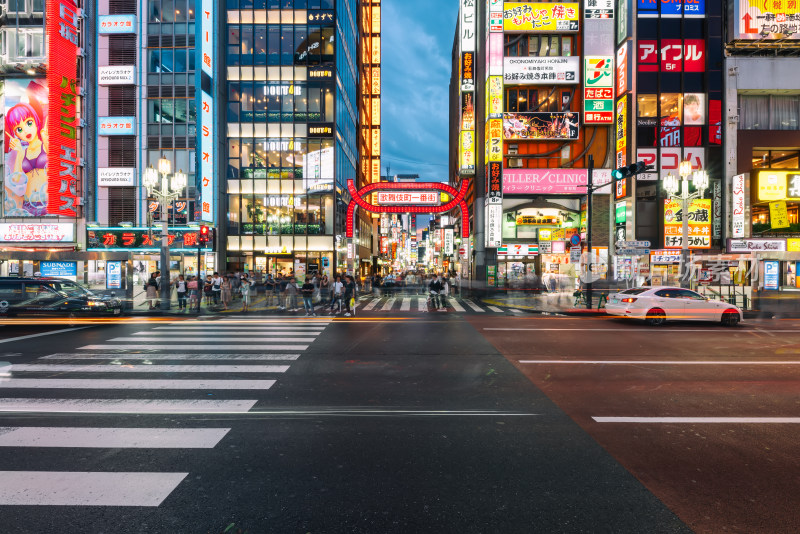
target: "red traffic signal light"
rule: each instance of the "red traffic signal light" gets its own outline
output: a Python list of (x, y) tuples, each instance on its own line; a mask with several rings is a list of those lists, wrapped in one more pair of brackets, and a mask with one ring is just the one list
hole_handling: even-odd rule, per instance
[(199, 238), (199, 242), (202, 243), (208, 243), (210, 239), (210, 231), (209, 227), (204, 225), (200, 227)]

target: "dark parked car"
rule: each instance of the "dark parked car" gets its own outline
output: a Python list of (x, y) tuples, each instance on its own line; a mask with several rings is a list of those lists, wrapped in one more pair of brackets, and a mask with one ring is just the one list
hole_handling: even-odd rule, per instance
[(122, 313), (123, 304), (120, 299), (95, 293), (70, 280), (60, 278), (40, 277), (0, 277), (0, 314), (5, 316), (30, 315), (66, 316), (71, 317), (107, 315), (115, 316)]

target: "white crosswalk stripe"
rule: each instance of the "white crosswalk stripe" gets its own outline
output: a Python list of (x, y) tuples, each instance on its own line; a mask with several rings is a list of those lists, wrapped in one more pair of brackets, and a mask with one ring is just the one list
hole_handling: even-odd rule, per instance
[(368, 311), (373, 309), (380, 301), (381, 300), (377, 298), (370, 301), (362, 308), (364, 311)]
[[(415, 311), (422, 312), (427, 312), (427, 296), (414, 296), (404, 297), (378, 297), (376, 298), (371, 296), (363, 297), (359, 303), (359, 307), (361, 311), (389, 312), (411, 312), (413, 307)], [(496, 306), (481, 305), (471, 300), (453, 296), (450, 296), (445, 298), (448, 307), (458, 313), (485, 313), (488, 311), (495, 313), (506, 313), (507, 310), (502, 309)]]
[[(39, 357), (38, 363), (8, 364), (3, 370), (11, 375), (0, 380), (0, 389), (14, 393), (0, 400), (0, 413), (37, 415), (36, 420), (51, 414), (101, 414), (117, 416), (121, 427), (0, 426), (0, 447), (15, 447), (16, 464), (25, 469), (27, 449), (59, 446), (63, 463), (36, 464), (37, 471), (0, 471), (0, 505), (53, 506), (159, 506), (189, 474), (176, 464), (173, 472), (117, 472), (112, 464), (97, 464), (95, 472), (70, 472), (71, 455), (84, 448), (137, 449), (207, 449), (219, 446), (231, 428), (193, 428), (178, 418), (189, 415), (247, 413), (281, 377), (290, 371), (290, 366), (325, 330), (332, 319), (279, 319), (230, 316), (215, 320), (197, 319), (163, 323), (105, 340), (97, 339), (70, 352), (56, 352)], [(130, 416), (165, 415), (177, 428), (132, 426)], [(222, 392), (240, 399), (214, 400), (206, 397)], [(38, 398), (12, 396), (25, 390), (41, 392)], [(85, 392), (80, 398), (66, 398), (65, 390)], [(146, 398), (125, 398), (126, 392)], [(113, 396), (118, 398), (91, 398), (95, 395)]]
[(447, 298), (449, 305), (455, 309), (455, 310), (460, 312), (464, 312), (466, 310), (459, 304), (458, 300), (452, 297)]
[(299, 359), (299, 354), (250, 354), (228, 353), (197, 353), (187, 354), (165, 353), (143, 353), (139, 351), (130, 351), (122, 353), (56, 353), (38, 358), (45, 360), (68, 360), (72, 359), (89, 360), (103, 360), (108, 359), (115, 360), (121, 358), (128, 360), (192, 360), (259, 361), (270, 361), (295, 360)]

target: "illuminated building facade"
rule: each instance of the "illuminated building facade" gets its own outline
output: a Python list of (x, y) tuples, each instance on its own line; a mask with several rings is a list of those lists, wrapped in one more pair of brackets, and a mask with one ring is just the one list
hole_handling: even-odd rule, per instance
[(222, 226), (227, 269), (270, 273), (294, 271), (298, 275), (315, 271), (331, 274), (344, 268), (346, 254), (341, 230), (347, 203), (346, 180), (357, 178), (359, 151), (359, 13), (357, 0), (260, 0), (227, 0), (224, 13), (224, 66), (216, 70), (226, 81), (220, 92), (223, 102), (221, 136), (226, 142), (221, 151), (222, 202), (225, 206)]

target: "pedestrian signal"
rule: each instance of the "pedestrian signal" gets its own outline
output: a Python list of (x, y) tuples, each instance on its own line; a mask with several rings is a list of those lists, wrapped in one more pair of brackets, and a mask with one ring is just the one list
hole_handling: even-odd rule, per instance
[(199, 242), (202, 243), (208, 243), (210, 240), (210, 230), (208, 226), (204, 225), (200, 227), (199, 238)]

